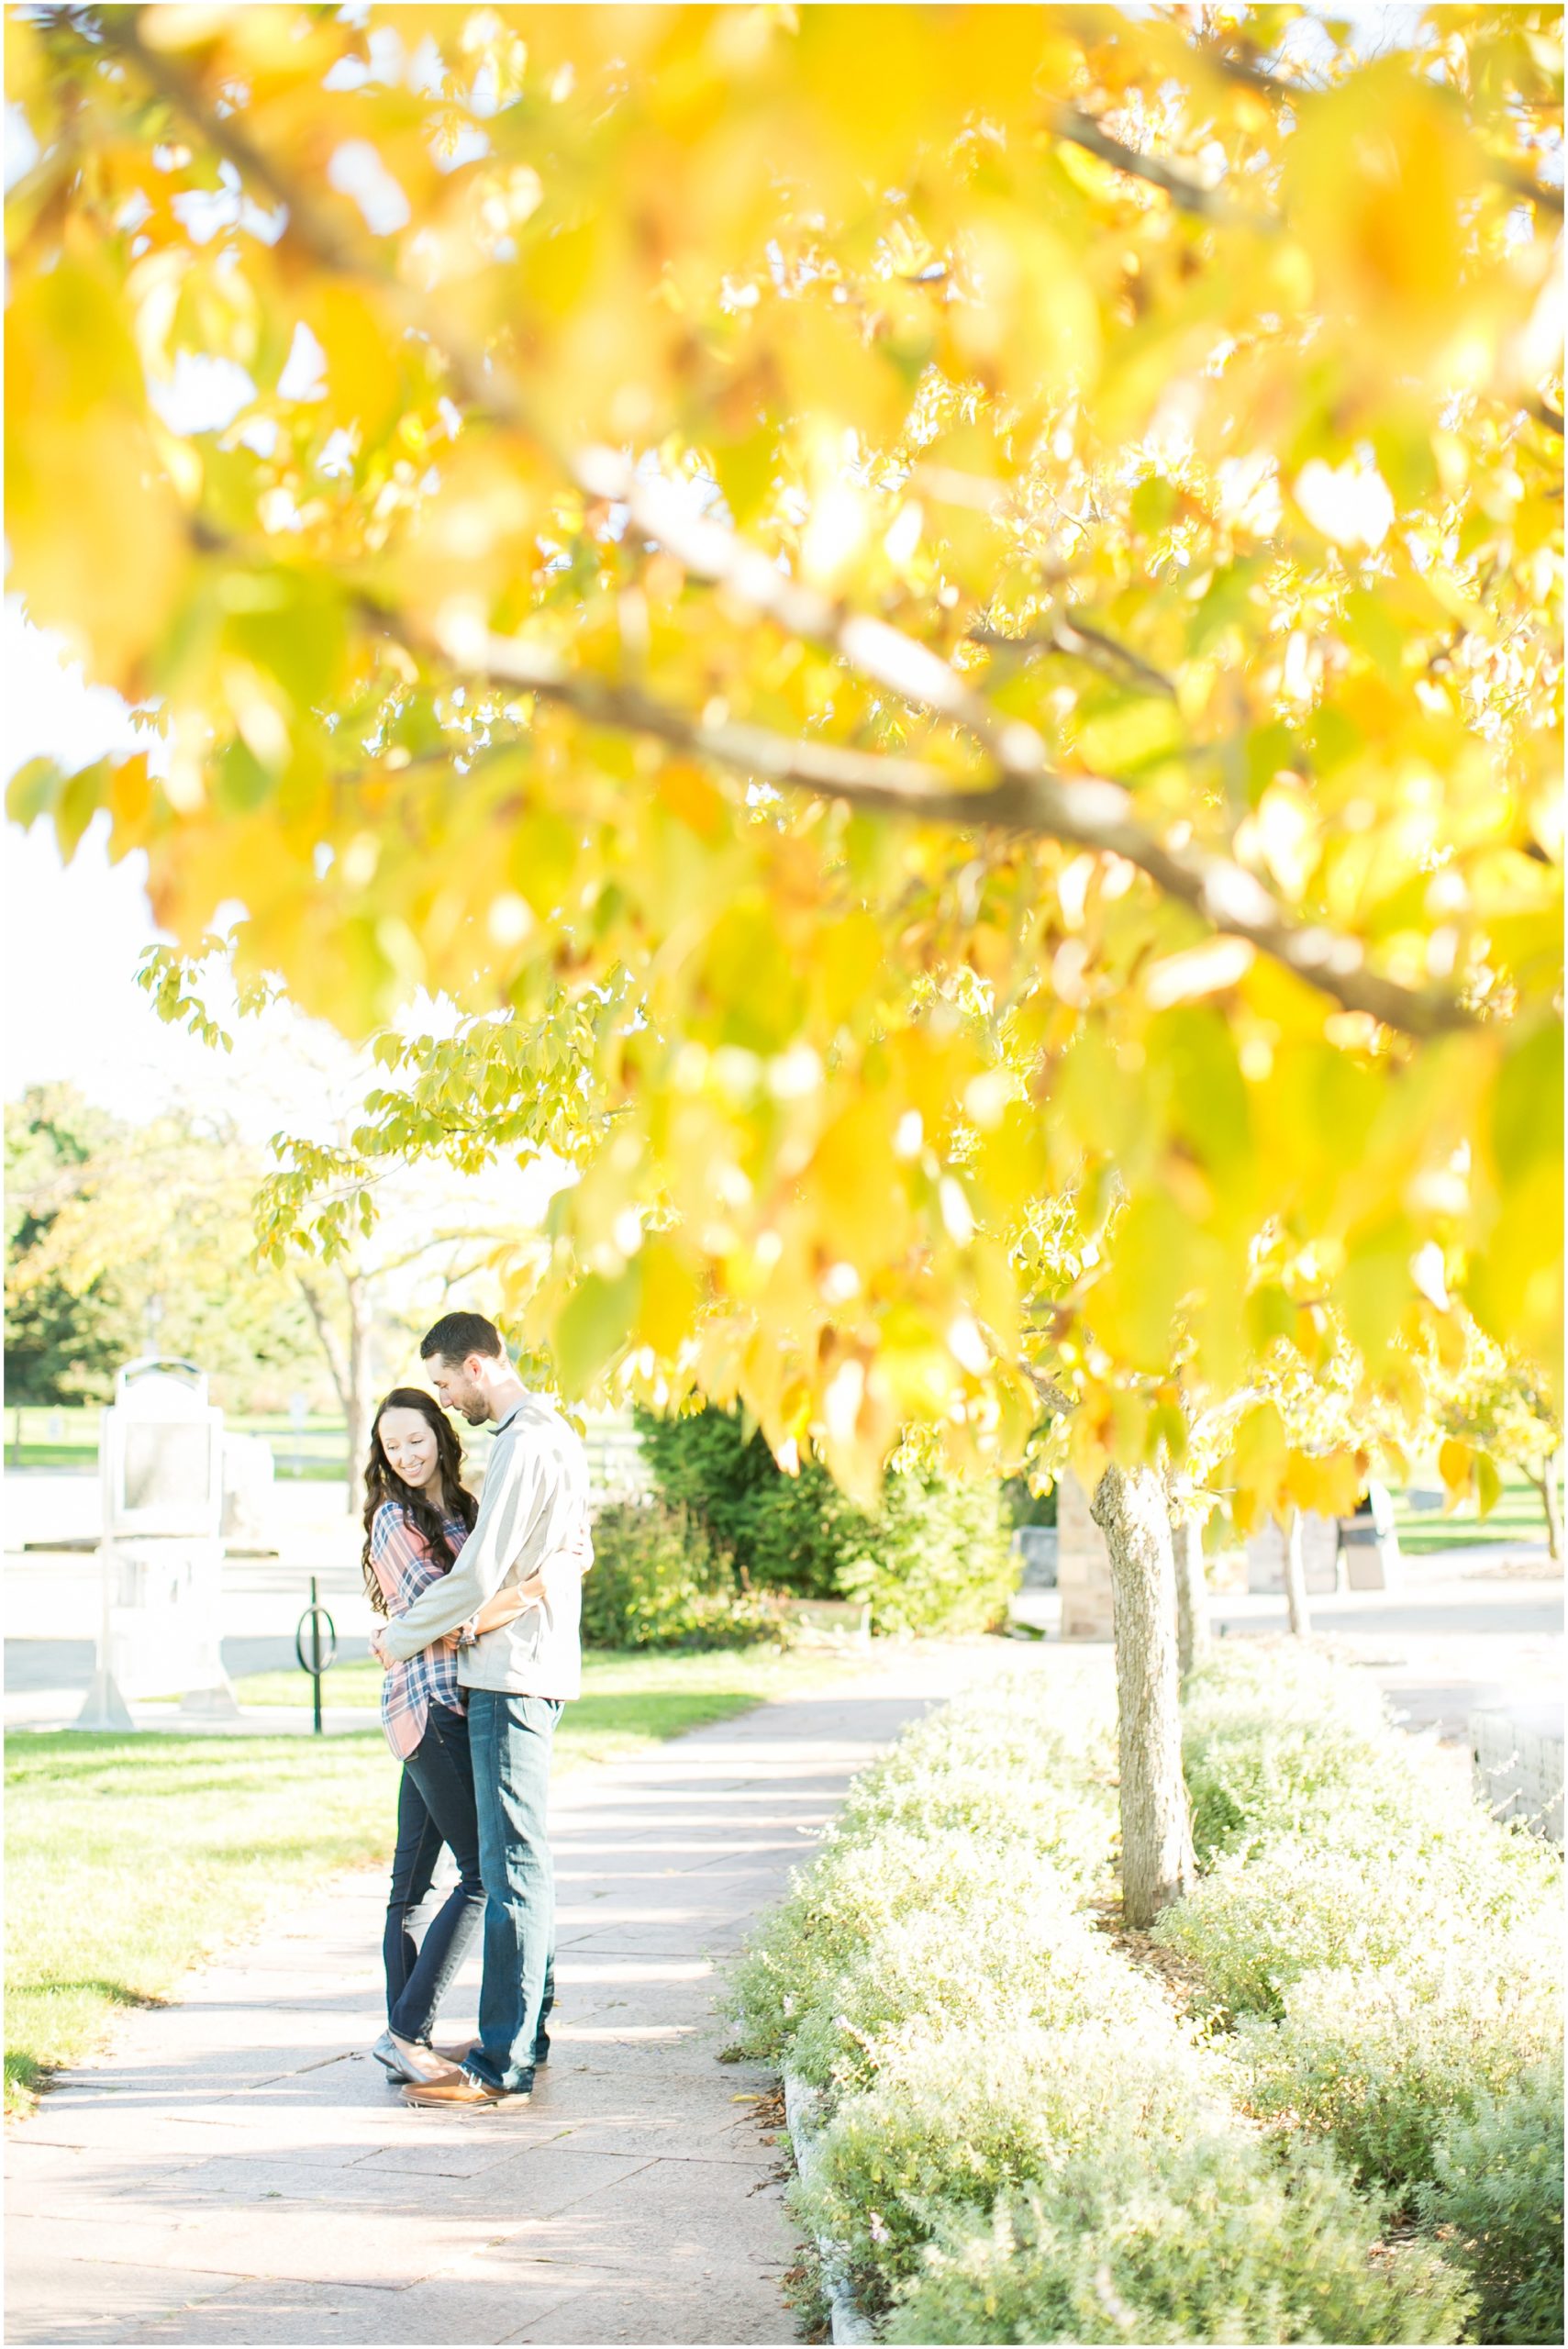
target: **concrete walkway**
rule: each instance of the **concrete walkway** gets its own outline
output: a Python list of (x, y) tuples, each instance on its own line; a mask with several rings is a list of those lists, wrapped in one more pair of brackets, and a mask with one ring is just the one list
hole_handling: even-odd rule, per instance
[[(193, 1976), (179, 2005), (128, 2017), (104, 2059), (67, 2075), (7, 2141), (6, 2340), (18, 2343), (784, 2343), (796, 2337), (781, 2284), (797, 2252), (778, 2180), (782, 2159), (756, 2110), (773, 2083), (760, 2067), (717, 2063), (726, 2032), (712, 2009), (719, 1972), (839, 1804), (850, 1776), (927, 1705), (975, 1675), (1052, 1653), (995, 1642), (867, 1663), (865, 1676), (676, 1739), (649, 1760), (569, 1776), (555, 1795), (561, 1982), (551, 2061), (529, 2107), (464, 2115), (406, 2110), (365, 2049), (380, 2027), (381, 1877), (343, 1878), (262, 1939)], [(442, 2032), (473, 2029), (474, 1972), (450, 1999)]]

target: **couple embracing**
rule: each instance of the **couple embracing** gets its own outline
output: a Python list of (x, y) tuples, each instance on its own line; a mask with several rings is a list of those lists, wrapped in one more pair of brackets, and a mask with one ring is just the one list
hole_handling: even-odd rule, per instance
[[(377, 1412), (367, 1477), (365, 1578), (373, 1606), (384, 1617), (371, 1643), (386, 1668), (382, 1719), (393, 1752), (402, 1762), (396, 1845), (384, 1943), (389, 2026), (374, 2051), (413, 2104), (476, 2109), (526, 2101), (549, 2048), (547, 2023), (553, 1999), (554, 1898), (545, 1820), (552, 1736), (563, 1702), (579, 1694), (581, 1577), (592, 1562), (584, 1450), (559, 1412), (517, 1380), (495, 1327), (477, 1313), (447, 1314), (424, 1338), (420, 1354), (441, 1407), (497, 1429), (479, 1503), (461, 1485), (462, 1446), (443, 1411), (420, 1389), (395, 1388)], [(431, 2037), (441, 1998), (484, 1926), (478, 2041), (439, 2054)], [(417, 1946), (407, 1920), (428, 1892), (442, 1843), (452, 1851), (460, 1879)]]

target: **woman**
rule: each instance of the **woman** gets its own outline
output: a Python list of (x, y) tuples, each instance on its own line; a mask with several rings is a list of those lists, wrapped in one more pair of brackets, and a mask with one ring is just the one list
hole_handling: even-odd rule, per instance
[[(466, 1712), (457, 1673), (459, 1647), (515, 1617), (530, 1600), (526, 1589), (498, 1592), (462, 1631), (387, 1668), (382, 1700), (382, 1721), (392, 1751), (402, 1762), (395, 1847), (384, 1944), (389, 2027), (372, 2051), (395, 2077), (422, 2082), (445, 2068), (431, 2048), (430, 2034), (442, 1996), (462, 1965), (482, 1920), (484, 1905)], [(415, 1388), (395, 1388), (376, 1413), (366, 1479), (364, 1580), (371, 1605), (383, 1616), (402, 1614), (435, 1578), (448, 1572), (476, 1519), (477, 1503), (461, 1482), (462, 1453), (456, 1433), (430, 1396)], [(407, 1920), (428, 1892), (443, 1842), (458, 1864), (459, 1880), (417, 1947)]]

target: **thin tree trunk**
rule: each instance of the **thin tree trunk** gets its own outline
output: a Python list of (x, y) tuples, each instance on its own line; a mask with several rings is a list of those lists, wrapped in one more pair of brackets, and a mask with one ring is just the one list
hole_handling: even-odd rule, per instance
[(1561, 1561), (1562, 1528), (1557, 1476), (1556, 1455), (1545, 1460), (1540, 1474), (1532, 1474), (1527, 1467), (1524, 1472), (1529, 1482), (1536, 1488), (1541, 1498), (1548, 1531), (1549, 1554), (1553, 1561)]
[(357, 1518), (363, 1510), (367, 1466), (375, 1399), (372, 1385), (370, 1299), (365, 1276), (345, 1271), (344, 1279), (349, 1308), (349, 1390), (347, 1410), (349, 1455), (349, 1513)]
[(368, 1319), (362, 1307), (363, 1282), (361, 1276), (344, 1275), (350, 1307), (348, 1338), (346, 1346), (316, 1285), (301, 1272), (298, 1278), (345, 1421), (347, 1431), (349, 1500), (350, 1513), (358, 1517), (363, 1507), (365, 1464), (370, 1442), (368, 1369)]
[(347, 1365), (339, 1341), (319, 1296), (311, 1282), (301, 1273), (297, 1276), (301, 1291), (307, 1304), (338, 1400), (347, 1419), (350, 1410), (350, 1389)]
[(1206, 1657), (1209, 1643), (1201, 1520), (1190, 1515), (1172, 1520), (1178, 1618), (1178, 1666), (1184, 1680)]
[(1290, 1631), (1293, 1635), (1305, 1638), (1310, 1635), (1311, 1625), (1306, 1588), (1303, 1552), (1303, 1520), (1300, 1508), (1293, 1507), (1288, 1524), (1285, 1547), (1284, 1581)]
[(1141, 1929), (1190, 1885), (1193, 1870), (1190, 1817), (1181, 1760), (1176, 1580), (1169, 1520), (1162, 1481), (1150, 1468), (1125, 1471), (1113, 1464), (1102, 1475), (1090, 1511), (1106, 1538), (1111, 1565), (1118, 1689), (1123, 1910), (1126, 1923)]

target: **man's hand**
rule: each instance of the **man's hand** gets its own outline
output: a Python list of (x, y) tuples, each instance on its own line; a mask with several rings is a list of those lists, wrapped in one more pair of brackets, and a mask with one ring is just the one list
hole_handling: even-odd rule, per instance
[(384, 1667), (389, 1667), (393, 1660), (386, 1653), (384, 1645), (384, 1626), (378, 1625), (373, 1629), (370, 1642), (372, 1652)]

